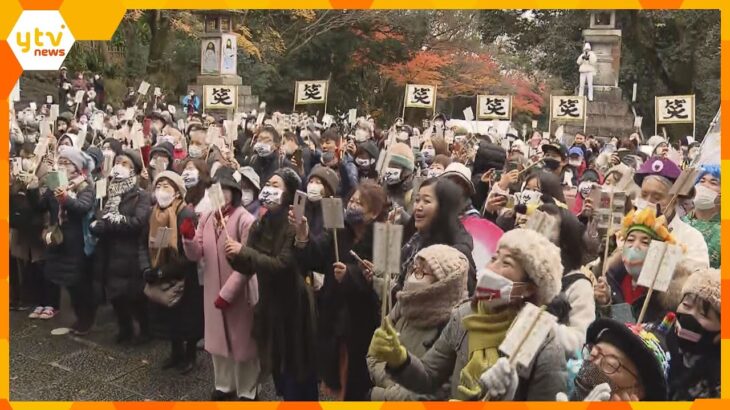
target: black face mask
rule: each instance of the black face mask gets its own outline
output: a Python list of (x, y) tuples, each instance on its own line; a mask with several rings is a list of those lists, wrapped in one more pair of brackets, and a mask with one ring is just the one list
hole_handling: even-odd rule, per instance
[(593, 362), (585, 358), (574, 380), (574, 388), (569, 401), (583, 401), (594, 388), (599, 385), (605, 383), (610, 384), (612, 395), (624, 391), (637, 391), (636, 386), (616, 386), (605, 373)]
[(543, 168), (549, 171), (553, 171), (557, 170), (560, 166), (561, 162), (553, 158), (544, 158), (543, 161)]
[(703, 328), (694, 316), (689, 314), (677, 313), (677, 340), (679, 347), (683, 352), (693, 354), (701, 354), (710, 352), (718, 347), (715, 341), (716, 336), (721, 332), (717, 331), (709, 331)]

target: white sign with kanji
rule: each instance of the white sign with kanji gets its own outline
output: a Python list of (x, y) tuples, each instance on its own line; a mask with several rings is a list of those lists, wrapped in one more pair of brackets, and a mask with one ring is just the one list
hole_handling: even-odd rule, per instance
[(433, 85), (427, 85), (410, 84), (406, 85), (405, 106), (413, 108), (434, 108), (436, 100), (437, 87)]
[(656, 122), (660, 124), (683, 123), (693, 123), (695, 115), (695, 95), (679, 95), (677, 96), (657, 96), (655, 100)]
[(237, 107), (237, 95), (238, 93), (237, 86), (227, 85), (204, 85), (204, 105), (206, 109), (233, 109)]
[(585, 115), (585, 96), (551, 96), (552, 102), (552, 111), (551, 115), (553, 120), (583, 120)]
[(512, 98), (508, 95), (477, 95), (477, 116), (479, 119), (492, 120), (511, 120), (512, 104)]
[(318, 81), (297, 81), (295, 87), (295, 102), (297, 105), (302, 104), (326, 104), (328, 88), (328, 80), (320, 80)]

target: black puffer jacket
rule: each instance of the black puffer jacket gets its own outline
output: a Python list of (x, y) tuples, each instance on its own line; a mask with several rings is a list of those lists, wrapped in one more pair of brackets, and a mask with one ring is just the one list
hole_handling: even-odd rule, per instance
[(57, 246), (50, 246), (46, 247), (44, 274), (47, 279), (58, 286), (73, 286), (81, 279), (86, 267), (86, 257), (84, 253), (84, 245), (83, 226), (84, 220), (93, 209), (95, 201), (95, 191), (93, 186), (84, 182), (74, 195), (67, 195), (61, 206), (51, 190), (46, 190), (41, 196), (38, 189), (29, 190), (28, 194), (31, 201), (37, 203), (40, 211), (49, 213), (50, 219), (50, 225), (60, 224), (63, 237), (62, 243)]
[(151, 207), (149, 194), (140, 188), (135, 188), (122, 195), (118, 212), (126, 218), (122, 223), (114, 223), (101, 219), (96, 222), (91, 230), (92, 234), (99, 238), (96, 249), (94, 260), (94, 276), (103, 286), (109, 300), (126, 295), (135, 296), (141, 292), (144, 284), (140, 268), (140, 257), (146, 246), (146, 235)]

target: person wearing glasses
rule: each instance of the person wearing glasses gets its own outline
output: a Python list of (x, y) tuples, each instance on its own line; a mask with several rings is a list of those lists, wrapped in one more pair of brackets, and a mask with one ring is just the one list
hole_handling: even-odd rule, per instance
[(369, 356), (386, 363), (385, 370), (396, 383), (418, 394), (435, 394), (446, 382), (450, 383), (450, 398), (460, 400), (476, 400), (488, 397), (493, 401), (551, 401), (568, 386), (564, 351), (552, 329), (538, 349), (531, 365), (519, 372), (498, 349), (521, 308), (528, 302), (539, 306), (546, 305), (559, 294), (563, 269), (559, 248), (542, 235), (532, 230), (514, 229), (501, 237), (491, 263), (480, 273), (474, 297), (453, 309), (449, 321), (431, 348), (420, 358), (410, 352), (401, 344), (399, 335), (388, 318), (375, 332), (370, 345)]
[(574, 379), (572, 392), (568, 395), (561, 393), (556, 396), (556, 401), (623, 401), (667, 401), (667, 382), (670, 356), (666, 348), (665, 339), (675, 320), (674, 315), (668, 315), (659, 325), (652, 325), (625, 323), (605, 318), (598, 319), (588, 328), (586, 342), (582, 350), (583, 362)]

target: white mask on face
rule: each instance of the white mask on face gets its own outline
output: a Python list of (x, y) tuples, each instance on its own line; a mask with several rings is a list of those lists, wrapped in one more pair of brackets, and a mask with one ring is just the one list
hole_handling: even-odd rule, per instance
[(656, 204), (639, 197), (634, 200), (634, 205), (637, 209), (637, 211), (640, 211), (648, 207), (656, 210)]
[(569, 159), (568, 164), (576, 168), (581, 166), (582, 162), (582, 160), (580, 159)]
[(282, 199), (283, 191), (282, 189), (270, 186), (264, 187), (259, 195), (259, 199), (262, 205), (266, 207), (266, 208), (270, 208), (275, 206), (281, 204)]
[(421, 152), (424, 158), (427, 162), (430, 162), (433, 158), (435, 155), (435, 149), (429, 148), (425, 148), (427, 149), (423, 149)]
[(273, 151), (272, 146), (269, 144), (258, 142), (254, 144), (253, 149), (257, 154), (258, 156), (262, 157), (266, 157), (270, 155)]
[(524, 189), (520, 194), (519, 203), (526, 205), (539, 205), (541, 201), (542, 194), (540, 191), (529, 189)]
[(429, 168), (427, 173), (427, 177), (430, 178), (439, 177), (442, 173), (443, 175), (444, 170), (435, 168)]
[(384, 172), (384, 181), (389, 185), (394, 185), (400, 182), (401, 174), (403, 169), (397, 168), (387, 167)]
[(245, 189), (243, 190), (242, 191), (242, 202), (244, 206), (248, 206), (250, 204), (254, 201), (254, 191), (250, 189)]
[(113, 179), (118, 180), (126, 179), (130, 177), (131, 173), (130, 169), (125, 166), (121, 164), (117, 164), (113, 166), (111, 173)]
[(203, 151), (201, 147), (197, 145), (190, 145), (188, 149), (188, 153), (191, 158), (198, 158), (202, 157), (203, 153)]
[(162, 209), (169, 207), (174, 199), (174, 193), (170, 193), (169, 191), (162, 189), (157, 189), (155, 192), (155, 197), (157, 201), (158, 206)]
[(183, 179), (186, 189), (194, 186), (198, 183), (199, 179), (199, 172), (197, 168), (195, 169), (187, 169), (183, 171), (181, 175)]
[(373, 164), (373, 161), (375, 160), (364, 158), (356, 158), (355, 161), (358, 166), (359, 167), (363, 168), (368, 167)]
[(309, 201), (317, 202), (321, 200), (323, 196), (324, 187), (322, 185), (315, 183), (309, 183), (307, 187), (307, 197)]
[(23, 160), (22, 158), (21, 164), (22, 170), (27, 172), (33, 169), (33, 160), (29, 158), (24, 158)]
[(477, 287), (474, 296), (479, 303), (484, 307), (490, 309), (506, 305), (510, 303), (511, 299), (511, 294), (514, 286), (514, 282), (498, 274), (487, 268), (483, 268), (477, 275), (478, 279)]
[(695, 208), (699, 210), (708, 210), (714, 208), (718, 193), (707, 187), (701, 184), (698, 184), (695, 186), (696, 194), (693, 200)]

